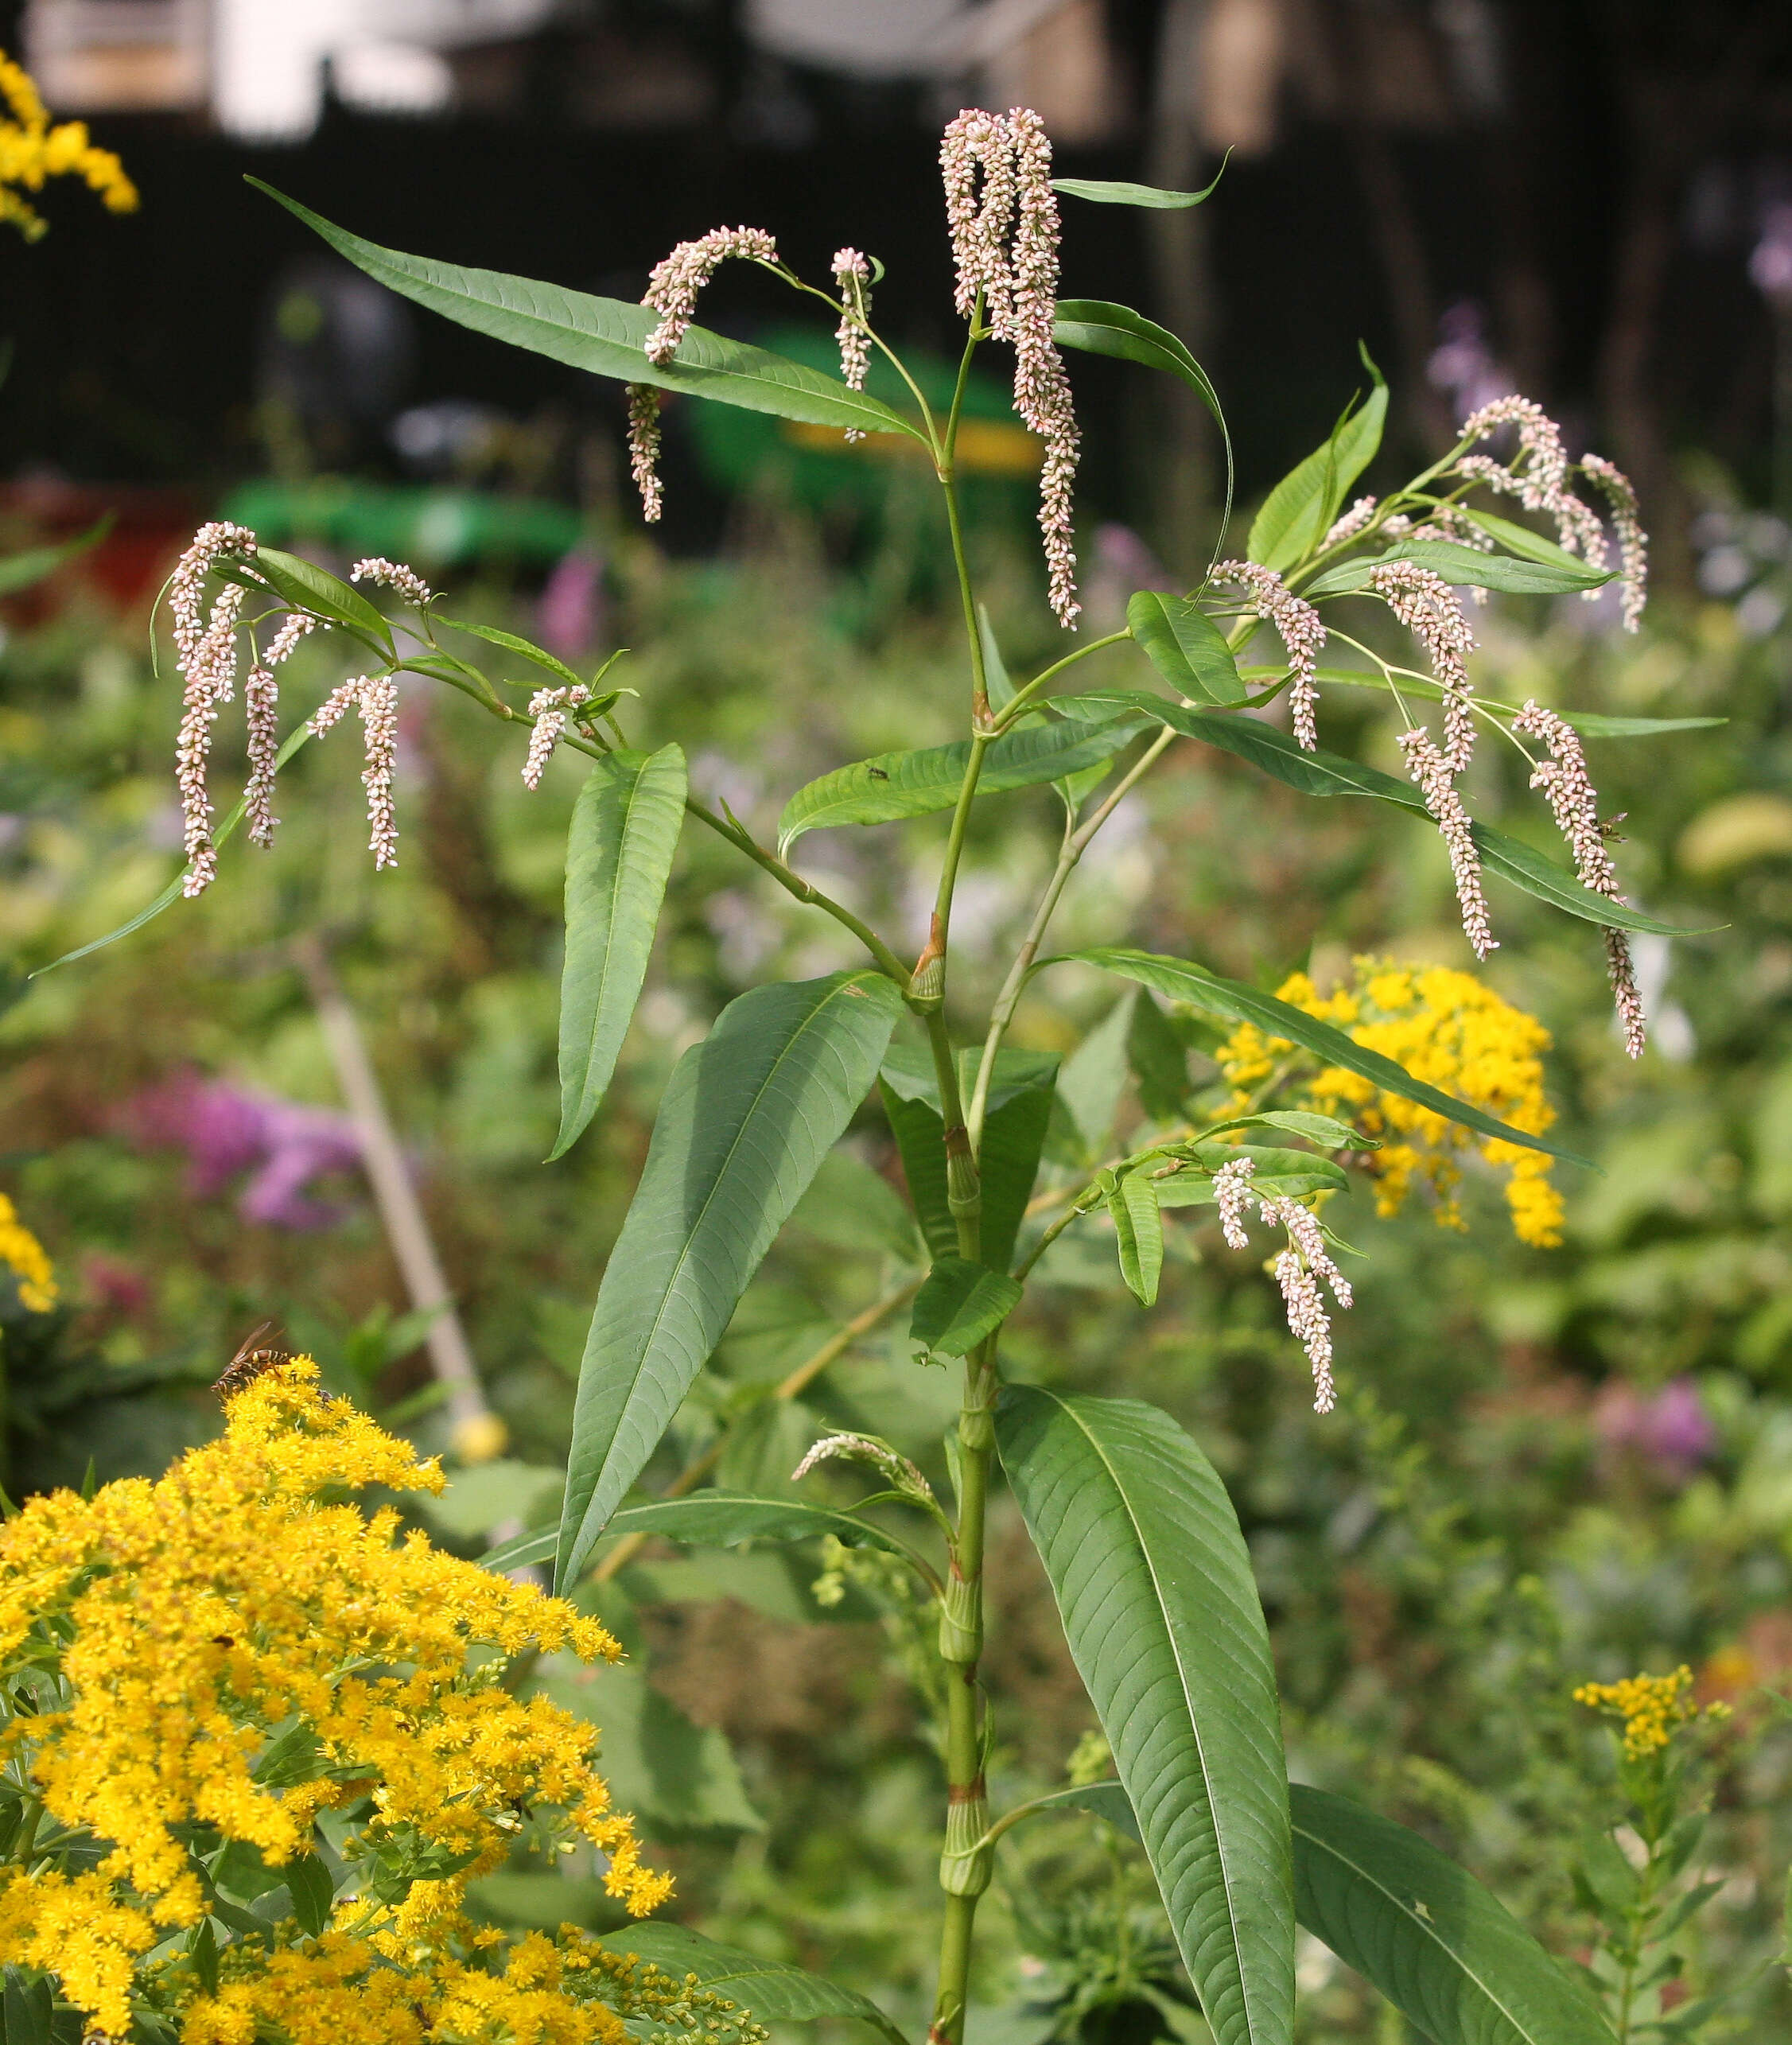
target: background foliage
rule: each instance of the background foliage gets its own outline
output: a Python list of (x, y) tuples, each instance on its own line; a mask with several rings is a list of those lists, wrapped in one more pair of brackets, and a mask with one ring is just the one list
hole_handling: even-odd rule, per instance
[[(1769, 1701), (1792, 1668), (1792, 1315), (1784, 1223), (1792, 1199), (1785, 677), (1791, 642), (1727, 604), (1669, 602), (1638, 643), (1599, 629), (1596, 612), (1502, 598), (1479, 617), (1485, 671), (1507, 698), (1728, 717), (1717, 732), (1595, 748), (1603, 797), (1628, 815), (1623, 861), (1636, 900), (1673, 919), (1724, 927), (1643, 958), (1659, 1047), (1632, 1070), (1612, 1036), (1597, 958), (1580, 935), (1506, 892), (1491, 978), (1545, 1020), (1564, 1135), (1599, 1157), (1602, 1176), (1567, 1174), (1569, 1230), (1554, 1252), (1512, 1244), (1495, 1188), (1473, 1185), (1468, 1234), (1440, 1231), (1423, 1212), (1381, 1222), (1356, 1196), (1340, 1230), (1371, 1253), (1339, 1328), (1340, 1410), (1321, 1421), (1251, 1258), (1176, 1227), (1149, 1342), (1096, 1227), (1054, 1251), (1040, 1304), (1010, 1328), (1027, 1376), (1058, 1390), (1137, 1394), (1167, 1405), (1195, 1432), (1234, 1488), (1273, 1625), (1292, 1763), (1300, 1778), (1351, 1790), (1432, 1834), (1565, 1950), (1593, 1935), (1569, 1878), (1585, 1833), (1616, 1814), (1603, 1738), (1568, 1698), (1572, 1685), (1685, 1661), (1703, 1690), (1743, 1704), (1718, 1752), (1716, 1849), (1726, 1881), (1689, 1930), (1689, 1981), (1747, 1982), (1777, 1950), (1792, 1744)], [(511, 1430), (500, 1460), (465, 1470), (433, 1524), (470, 1553), (503, 1522), (540, 1518), (557, 1490), (573, 1374), (606, 1249), (673, 1059), (743, 986), (772, 974), (810, 975), (853, 962), (771, 888), (717, 877), (721, 855), (694, 837), (675, 866), (648, 993), (593, 1130), (551, 1168), (559, 882), (576, 764), (562, 760), (531, 798), (468, 706), (407, 695), (401, 769), (401, 868), (375, 881), (360, 849), (352, 760), (307, 749), (278, 850), (231, 859), (230, 884), (26, 993), (18, 975), (113, 923), (159, 885), (170, 863), (169, 682), (150, 674), (136, 612), (114, 612), (76, 578), (16, 626), (0, 659), (7, 820), (0, 939), (20, 997), (0, 1020), (5, 1183), (45, 1239), (67, 1302), (52, 1319), (4, 1305), (8, 1488), (77, 1481), (91, 1456), (102, 1477), (158, 1468), (217, 1424), (204, 1389), (247, 1328), (266, 1314), (336, 1381), (400, 1412), (427, 1385), (417, 1331), (361, 1187), (327, 1168), (285, 1197), (278, 1128), (247, 1147), (230, 1105), (245, 1097), (336, 1107), (329, 1065), (290, 942), (328, 934), (426, 1195), (492, 1400)], [(934, 1701), (902, 1677), (917, 1614), (874, 1553), (644, 1551), (601, 1589), (604, 1618), (640, 1651), (620, 1678), (605, 1678), (606, 1757), (623, 1802), (678, 1871), (685, 1915), (717, 1937), (782, 1950), (914, 2016), (928, 1991)], [(779, 793), (842, 759), (943, 735), (959, 682), (950, 620), (913, 577), (914, 540), (892, 509), (854, 558), (833, 561), (774, 478), (741, 504), (733, 546), (713, 560), (674, 563), (627, 533), (608, 534), (607, 640), (642, 649), (624, 665), (643, 701), (630, 723), (638, 744), (670, 737), (674, 704), (694, 783), (769, 834)], [(1271, 985), (1298, 965), (1324, 982), (1359, 951), (1466, 963), (1435, 841), (1401, 818), (1306, 805), (1191, 745), (1085, 862), (1062, 941), (1128, 931)], [(876, 1107), (785, 1231), (651, 1476), (718, 1445), (723, 1482), (761, 1493), (820, 1432), (842, 1425), (888, 1436), (941, 1479), (945, 1374), (909, 1363), (899, 1316), (818, 1374), (799, 1401), (772, 1392), (908, 1251), (879, 1179), (893, 1147)], [(1178, 1977), (1137, 1850), (1049, 1820), (1017, 1837), (978, 1987), (986, 2035), (1137, 2037), (1199, 2025), (1176, 1997)], [(1013, 1508), (999, 1507), (992, 1541), (988, 1668), (1005, 1789), (1040, 1790), (1061, 1781), (1091, 1720)], [(1056, 975), (1022, 1010), (1017, 1041), (1067, 1050), (1110, 1017), (1066, 1083), (1074, 1125), (1053, 1142), (1067, 1161), (1133, 1112), (1121, 1084), (1126, 1041), (1149, 1069), (1110, 983)], [(927, 876), (911, 876), (887, 834), (819, 833), (801, 857), (899, 923), (922, 916)], [(1002, 799), (1028, 826), (1005, 837), (992, 878), (966, 884), (959, 914), (993, 935), (1020, 914), (1055, 835), (1054, 797)], [(1373, 1998), (1316, 1946), (1304, 1948), (1304, 2019), (1313, 2039), (1379, 2035)], [(596, 1885), (578, 1871), (493, 1879), (484, 1902), (515, 1922), (575, 1911), (603, 1923)], [(1024, 670), (1040, 616), (1031, 569), (997, 537), (984, 566), (1010, 664)], [(500, 572), (455, 592), (457, 614), (530, 627), (531, 594)], [(1535, 830), (1522, 785), (1482, 761), (1476, 807), (1510, 830)], [(1775, 2035), (1786, 2008), (1777, 1969), (1736, 2004), (1738, 2036)], [(293, 663), (318, 694), (336, 675), (326, 645)], [(1392, 728), (1362, 734), (1365, 756), (1393, 765)], [(439, 1413), (414, 1414), (418, 1439), (441, 1445)], [(1087, 1956), (1103, 1951), (1114, 1978), (1092, 1991)]]

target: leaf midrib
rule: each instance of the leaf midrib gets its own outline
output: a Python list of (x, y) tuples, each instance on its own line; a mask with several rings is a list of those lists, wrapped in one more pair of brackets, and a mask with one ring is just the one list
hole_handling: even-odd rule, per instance
[[(1179, 1646), (1165, 1613), (1164, 1627), (1200, 1764), (1226, 1895), (1227, 1922), (1250, 2036), (1259, 2036), (1258, 2027), (1254, 2017), (1251, 1984), (1245, 1963), (1233, 1900), (1233, 1872), (1206, 1750)], [(1055, 1394), (1048, 1393), (1082, 1432), (1106, 1472), (1133, 1531), (1138, 1550), (1146, 1568), (1160, 1612), (1165, 1610), (1158, 1573), (1142, 1535), (1140, 1523), (1112, 1464), (1100, 1442), (1070, 1405)]]
[[(779, 1052), (756, 1089), (734, 1136), (715, 1172), (713, 1180), (686, 1234), (676, 1262), (661, 1291), (660, 1297), (631, 1373), (628, 1390), (618, 1413), (618, 1429), (655, 1343), (672, 1297), (692, 1254), (693, 1245), (715, 1199), (718, 1197), (729, 1168), (752, 1122), (776, 1075), (816, 1022), (848, 989), (880, 976), (865, 970), (838, 983), (807, 1016)], [(616, 1437), (613, 1432), (592, 1485), (593, 1497), (614, 1452)], [(588, 1498), (578, 1530), (582, 1533), (591, 1503)]]
[(1291, 1818), (1292, 1829), (1378, 1891), (1448, 1959), (1454, 1963), (1464, 1978), (1481, 1990), (1494, 2008), (1513, 2025), (1521, 2038), (1537, 2045), (1537, 2033), (1519, 2019), (1473, 1968), (1442, 1940), (1435, 1926), (1421, 1916), (1381, 1879), (1332, 1843)]

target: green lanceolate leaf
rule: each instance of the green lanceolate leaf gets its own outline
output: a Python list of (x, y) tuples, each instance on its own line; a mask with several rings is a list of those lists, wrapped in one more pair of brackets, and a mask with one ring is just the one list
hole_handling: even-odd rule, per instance
[(1491, 538), (1507, 552), (1532, 561), (1561, 568), (1584, 568), (1584, 562), (1554, 541), (1514, 521), (1475, 506), (1459, 504), (1456, 511)]
[(1224, 1487), (1195, 1443), (1163, 1413), (1138, 1402), (1064, 1397), (1032, 1387), (1007, 1386), (999, 1396), (995, 1428), (1004, 1468), (1052, 1585), (1071, 1652), (1112, 1749), (1177, 1940), (1217, 2045), (1288, 2045), (1292, 2028), (1294, 1928), (1287, 1787), (1273, 1668), (1246, 1549)]
[(383, 614), (354, 586), (301, 557), (263, 546), (257, 549), (252, 564), (280, 598), (294, 608), (305, 608), (378, 643), (390, 654), (394, 645), (391, 628)]
[[(1410, 783), (1366, 764), (1324, 749), (1304, 750), (1289, 734), (1256, 720), (1203, 712), (1140, 692), (1105, 691), (1095, 698), (1117, 706), (1145, 709), (1180, 733), (1231, 752), (1300, 792), (1323, 797), (1346, 793), (1374, 798), (1429, 819), (1421, 794)], [(1584, 886), (1575, 874), (1511, 835), (1476, 821), (1470, 828), (1486, 870), (1538, 900), (1595, 924), (1658, 935), (1686, 935), (1699, 933), (1636, 911)]]
[(1326, 1149), (1371, 1149), (1382, 1148), (1379, 1138), (1366, 1136), (1335, 1118), (1303, 1110), (1268, 1110), (1233, 1118), (1211, 1126), (1209, 1135), (1222, 1130), (1263, 1126), (1285, 1130), (1302, 1136)]
[(1220, 170), (1207, 187), (1195, 192), (1178, 191), (1125, 181), (1095, 181), (1072, 178), (1052, 180), (1052, 189), (1063, 194), (1097, 203), (1129, 205), (1153, 210), (1185, 209), (1202, 203), (1216, 189), (1226, 171), (1223, 161)]
[(0, 2019), (3, 2019), (5, 2045), (52, 2045), (53, 1993), (49, 1976), (9, 1964), (4, 1969), (3, 1990), (0, 1990)]
[(881, 402), (818, 371), (693, 325), (688, 329), (672, 362), (659, 366), (647, 360), (643, 344), (660, 321), (646, 307), (564, 290), (552, 284), (439, 262), (381, 247), (341, 229), (256, 179), (247, 181), (283, 205), (348, 259), (380, 283), (464, 326), (579, 369), (814, 424), (870, 432), (900, 432), (925, 441), (916, 426)]
[(1565, 711), (1561, 713), (1571, 727), (1583, 736), (1604, 738), (1661, 736), (1685, 730), (1709, 729), (1728, 724), (1728, 718), (1704, 717), (1662, 719), (1618, 716), (1578, 711)]
[(604, 1934), (603, 1942), (616, 1953), (632, 1954), (678, 1979), (694, 1974), (699, 1983), (749, 2010), (756, 2019), (776, 2022), (807, 2022), (825, 2017), (853, 2017), (875, 2026), (894, 2045), (907, 2045), (900, 2031), (873, 2003), (861, 1994), (784, 1961), (769, 1960), (723, 1945), (670, 1923), (648, 1922)]
[(1135, 1171), (1120, 1180), (1108, 1199), (1108, 1208), (1116, 1230), (1120, 1267), (1125, 1282), (1144, 1306), (1155, 1304), (1160, 1284), (1164, 1250), (1162, 1219), (1156, 1188), (1149, 1176)]
[(718, 1339), (770, 1244), (872, 1084), (902, 1005), (900, 990), (880, 974), (863, 971), (760, 988), (730, 1003), (706, 1040), (682, 1057), (662, 1101), (643, 1176), (604, 1271), (580, 1373), (555, 1582), (569, 1583), (645, 1463)]
[(1229, 429), (1216, 392), (1207, 374), (1179, 336), (1129, 307), (1114, 302), (1087, 300), (1058, 300), (1055, 309), (1054, 338), (1059, 346), (1132, 361), (1177, 376), (1195, 392), (1213, 417), (1221, 432), (1226, 465), (1226, 483), (1220, 528), (1222, 537), (1230, 519), (1234, 494), (1234, 464)]
[(21, 550), (0, 558), (0, 597), (10, 597), (41, 581), (63, 566), (99, 543), (111, 531), (115, 515), (108, 512), (86, 531), (67, 541)]
[(588, 1126), (608, 1087), (642, 986), (684, 811), (687, 776), (683, 752), (674, 743), (650, 756), (620, 750), (595, 765), (576, 803), (569, 834), (566, 885), (566, 950), (562, 983), (558, 1057), (562, 1101), (561, 1126), (549, 1161), (562, 1156)]
[(1223, 414), (1211, 380), (1179, 336), (1127, 306), (1109, 301), (1086, 300), (1059, 300), (1055, 310), (1054, 338), (1059, 345), (1134, 362), (1177, 375), (1197, 393), (1225, 432)]
[(1326, 443), (1297, 465), (1271, 492), (1254, 519), (1246, 550), (1250, 559), (1278, 570), (1292, 566), (1314, 549), (1335, 520), (1347, 490), (1378, 451), (1389, 400), (1385, 381), (1366, 355), (1363, 358), (1374, 378), (1373, 389), (1363, 405), (1347, 415)]
[[(979, 1260), (990, 1269), (1005, 1271), (1012, 1262), (1018, 1230), (1036, 1180), (1051, 1111), (1058, 1062), (1053, 1056), (1003, 1050), (999, 1053), (987, 1103), (979, 1160), (982, 1196)], [(930, 1250), (936, 1261), (958, 1254), (958, 1230), (947, 1203), (943, 1125), (936, 1079), (927, 1054), (900, 1046), (885, 1059), (879, 1088), (901, 1155), (910, 1196)], [(966, 1050), (958, 1054), (961, 1097), (968, 1099), (975, 1078), (977, 1053)]]
[(962, 1357), (997, 1329), (1020, 1301), (1023, 1288), (1010, 1276), (954, 1254), (941, 1258), (932, 1267), (915, 1300), (912, 1312), (909, 1335), (927, 1351)]
[(1541, 1947), (1487, 1890), (1417, 1833), (1345, 1798), (1296, 1785), (1291, 1789), (1296, 1910), (1300, 1923), (1368, 1981), (1429, 2038), (1475, 2045), (1611, 2045), (1611, 2033), (1587, 1984)]
[(1309, 597), (1347, 593), (1367, 589), (1375, 568), (1397, 561), (1409, 561), (1432, 570), (1452, 585), (1479, 587), (1507, 593), (1561, 594), (1595, 589), (1613, 579), (1613, 572), (1594, 569), (1565, 554), (1561, 564), (1482, 552), (1454, 542), (1416, 540), (1401, 541), (1381, 556), (1349, 559), (1326, 571), (1302, 592)]
[(308, 1853), (295, 1857), (279, 1868), (292, 1899), (294, 1916), (303, 1930), (314, 1937), (321, 1937), (328, 1921), (333, 1900), (333, 1885), (327, 1867), (316, 1854)]
[[(730, 1548), (755, 1541), (795, 1542), (832, 1535), (847, 1546), (867, 1547), (899, 1555), (901, 1545), (874, 1526), (848, 1514), (787, 1500), (759, 1498), (721, 1491), (703, 1491), (683, 1498), (663, 1499), (623, 1508), (612, 1517), (605, 1532), (609, 1536), (647, 1535), (691, 1545)], [(543, 1529), (521, 1535), (495, 1547), (480, 1558), (481, 1566), (500, 1574), (553, 1559), (558, 1539), (558, 1530)]]
[(1189, 962), (1121, 947), (1099, 947), (1067, 954), (1068, 958), (1094, 965), (1225, 1020), (1254, 1024), (1271, 1036), (1291, 1040), (1320, 1056), (1326, 1063), (1356, 1072), (1385, 1091), (1404, 1097), (1481, 1134), (1584, 1164), (1589, 1161), (1538, 1135), (1523, 1132), (1417, 1079), (1396, 1062), (1357, 1043), (1343, 1032), (1245, 983), (1227, 980)]
[[(875, 824), (943, 812), (956, 803), (971, 752), (970, 741), (942, 747), (883, 755), (836, 770), (799, 790), (786, 805), (779, 822), (779, 854), (807, 832), (818, 827)], [(1129, 743), (1143, 727), (1140, 719), (1119, 713), (1105, 721), (1024, 724), (996, 739), (985, 751), (978, 784), (979, 794), (1001, 793), (1055, 780), (1107, 759)]]
[(1127, 615), (1129, 630), (1161, 677), (1181, 694), (1228, 706), (1242, 702), (1248, 693), (1238, 675), (1235, 657), (1219, 629), (1195, 601), (1148, 591), (1134, 593), (1128, 601)]
[[(1611, 2035), (1584, 1981), (1546, 1952), (1480, 1884), (1412, 1831), (1341, 1797), (1296, 1784), (1290, 1787), (1296, 1919), (1378, 1989), (1429, 2038), (1456, 2045), (1611, 2045)], [(1100, 1817), (1134, 1839), (1141, 1834), (1122, 1784), (1111, 1780), (1061, 1790), (1028, 1806), (1027, 1816), (1076, 1808)]]
[[(181, 899), (190, 867), (185, 867), (152, 901), (125, 923), (108, 933), (70, 951), (33, 974), (31, 978), (75, 962), (134, 933)], [(242, 822), (247, 808), (240, 797), (212, 831), (213, 845), (220, 846), (227, 841)], [(311, 737), (307, 727), (302, 725), (285, 740), (276, 757), (276, 771), (285, 765)]]
[(513, 652), (553, 675), (565, 683), (577, 686), (585, 686), (585, 679), (558, 659), (523, 637), (489, 625), (450, 619), (433, 612), (433, 624), (473, 636), (485, 642)]
[(1075, 1810), (1098, 1816), (1135, 1841), (1142, 1840), (1137, 1820), (1123, 1786), (1117, 1780), (1107, 1779), (1090, 1784), (1074, 1786), (1038, 1798), (1026, 1808), (1026, 1816), (1048, 1815), (1059, 1811)]
[(1310, 1177), (1317, 1187), (1343, 1191), (1348, 1184), (1343, 1168), (1331, 1160), (1307, 1152), (1287, 1148), (1204, 1141), (1194, 1146), (1198, 1160), (1211, 1172), (1242, 1156), (1253, 1160), (1254, 1180), (1258, 1176), (1285, 1180), (1296, 1176)]

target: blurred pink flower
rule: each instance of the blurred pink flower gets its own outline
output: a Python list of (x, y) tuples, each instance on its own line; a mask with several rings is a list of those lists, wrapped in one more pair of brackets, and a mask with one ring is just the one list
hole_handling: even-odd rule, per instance
[(297, 1230), (326, 1227), (343, 1218), (343, 1205), (309, 1198), (305, 1189), (321, 1174), (357, 1170), (361, 1162), (361, 1147), (354, 1123), (348, 1116), (186, 1075), (138, 1095), (124, 1110), (123, 1123), (131, 1138), (142, 1147), (184, 1148), (189, 1159), (189, 1188), (196, 1198), (214, 1198), (230, 1180), (250, 1174), (237, 1199), (237, 1211), (244, 1220)]
[(1595, 1405), (1594, 1419), (1598, 1432), (1609, 1450), (1630, 1449), (1658, 1467), (1664, 1474), (1682, 1481), (1715, 1449), (1716, 1430), (1705, 1408), (1695, 1381), (1681, 1376), (1652, 1394), (1642, 1394), (1627, 1382), (1608, 1382)]
[(134, 1266), (102, 1252), (90, 1252), (82, 1261), (83, 1285), (89, 1304), (104, 1313), (128, 1317), (144, 1311), (150, 1303), (153, 1291), (148, 1278)]
[(536, 628), (542, 644), (562, 660), (573, 661), (597, 643), (604, 627), (604, 563), (600, 554), (577, 547), (563, 556), (549, 575), (537, 604)]

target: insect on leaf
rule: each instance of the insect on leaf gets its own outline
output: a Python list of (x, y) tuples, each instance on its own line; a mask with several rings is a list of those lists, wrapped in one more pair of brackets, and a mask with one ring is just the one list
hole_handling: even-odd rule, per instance
[(1612, 2045), (1611, 2033), (1584, 1979), (1546, 1951), (1482, 1884), (1417, 1833), (1347, 1798), (1297, 1784), (1291, 1789), (1296, 1911), (1300, 1923), (1371, 1983), (1429, 2039), (1475, 2040), (1475, 2045)]
[(915, 1300), (911, 1316), (910, 1336), (927, 1351), (962, 1357), (996, 1330), (1020, 1300), (1021, 1285), (1008, 1275), (954, 1255), (943, 1258), (934, 1265)]

